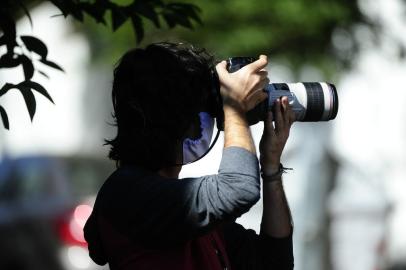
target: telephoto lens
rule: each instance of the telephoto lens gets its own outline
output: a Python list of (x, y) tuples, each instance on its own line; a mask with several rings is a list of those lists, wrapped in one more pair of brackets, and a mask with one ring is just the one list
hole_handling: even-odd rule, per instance
[[(325, 82), (298, 82), (296, 83), (271, 83), (266, 86), (264, 90), (268, 93), (268, 99), (259, 104), (252, 110), (247, 113), (247, 118), (250, 125), (254, 124), (265, 119), (267, 112), (273, 108), (273, 105), (276, 99), (285, 96), (288, 98), (290, 105), (296, 116), (296, 121), (308, 122), (327, 121), (334, 119), (337, 115), (338, 111), (338, 97), (336, 88), (333, 84)], [(252, 57), (235, 57), (227, 59), (227, 68), (229, 72), (234, 72), (246, 65), (255, 61), (256, 59)]]

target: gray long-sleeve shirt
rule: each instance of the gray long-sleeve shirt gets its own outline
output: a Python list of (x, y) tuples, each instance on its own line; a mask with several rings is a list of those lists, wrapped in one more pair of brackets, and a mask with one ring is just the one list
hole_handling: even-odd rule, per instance
[(114, 241), (110, 241), (103, 234), (102, 224), (108, 223), (111, 228), (132, 242), (147, 248), (166, 248), (181, 245), (220, 228), (223, 233), (227, 254), (233, 269), (268, 269), (272, 265), (278, 269), (291, 269), (293, 262), (291, 236), (280, 239), (272, 238), (261, 233), (258, 237), (252, 230), (246, 230), (233, 221), (248, 210), (260, 199), (260, 184), (258, 160), (256, 156), (243, 148), (235, 147), (229, 147), (224, 149), (223, 155), (218, 174), (194, 178), (176, 179), (169, 179), (137, 167), (121, 167), (112, 174), (99, 191), (96, 201), (94, 210), (85, 227), (85, 237), (89, 244), (89, 251), (92, 258), (100, 264), (113, 260), (111, 246)]

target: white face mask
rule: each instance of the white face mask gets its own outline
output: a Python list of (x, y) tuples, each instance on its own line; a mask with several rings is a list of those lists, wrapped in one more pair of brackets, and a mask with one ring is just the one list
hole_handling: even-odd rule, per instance
[(184, 139), (183, 144), (183, 164), (187, 164), (195, 161), (199, 159), (208, 152), (213, 133), (214, 125), (214, 118), (211, 117), (209, 113), (204, 112), (200, 112), (199, 115), (200, 121), (200, 125), (202, 132), (202, 136), (195, 140), (188, 138)]

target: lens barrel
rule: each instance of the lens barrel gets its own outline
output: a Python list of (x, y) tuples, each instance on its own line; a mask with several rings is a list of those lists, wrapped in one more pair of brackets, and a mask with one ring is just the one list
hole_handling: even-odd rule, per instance
[(328, 121), (333, 119), (336, 117), (338, 110), (338, 97), (336, 89), (333, 84), (324, 82), (299, 82), (297, 83), (270, 83), (265, 89), (268, 93), (269, 98), (268, 105), (271, 108), (277, 98), (284, 96), (288, 97), (292, 110), (295, 112), (297, 121), (309, 122), (322, 121)]
[[(295, 114), (297, 121), (307, 122), (328, 121), (336, 118), (338, 111), (338, 96), (336, 88), (333, 84), (325, 82), (300, 82), (296, 83), (270, 83), (264, 90), (268, 92), (268, 100), (259, 104), (251, 111), (247, 113), (247, 118), (250, 125), (254, 124), (261, 120), (265, 119), (267, 110), (272, 110), (275, 100), (283, 96), (287, 96), (291, 107)], [(256, 59), (252, 57), (234, 57), (227, 60), (227, 68), (230, 73), (238, 70), (246, 65), (255, 61)]]

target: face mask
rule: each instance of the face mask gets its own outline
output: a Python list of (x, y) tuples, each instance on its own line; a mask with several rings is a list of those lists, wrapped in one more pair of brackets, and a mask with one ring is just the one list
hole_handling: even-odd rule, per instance
[(214, 119), (208, 113), (204, 112), (199, 113), (201, 132), (202, 136), (195, 140), (188, 138), (184, 139), (183, 144), (183, 164), (187, 164), (196, 161), (205, 155), (210, 149), (210, 143), (212, 138), (214, 125)]

